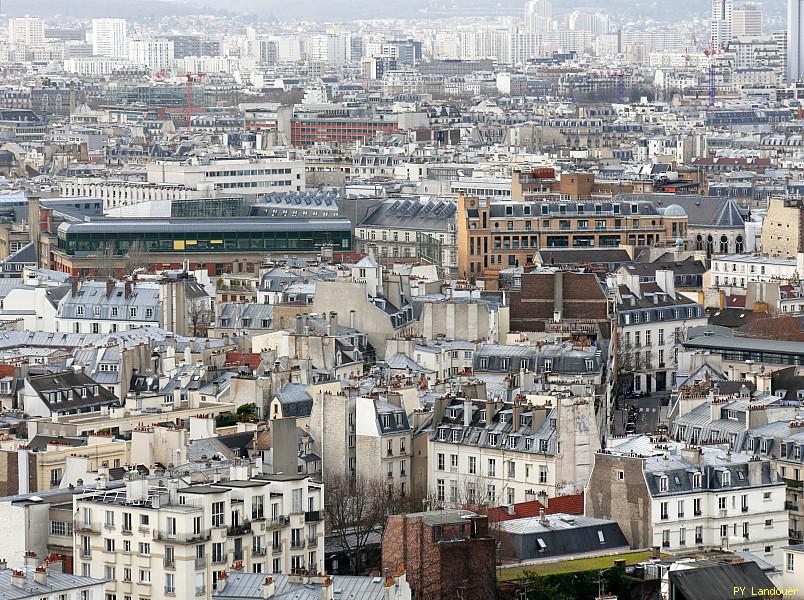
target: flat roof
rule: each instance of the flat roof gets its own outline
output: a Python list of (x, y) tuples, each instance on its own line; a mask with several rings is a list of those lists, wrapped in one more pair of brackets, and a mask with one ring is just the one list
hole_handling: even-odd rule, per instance
[(179, 231), (187, 233), (197, 232), (201, 233), (212, 232), (315, 232), (324, 230), (351, 231), (351, 223), (346, 218), (322, 218), (318, 219), (262, 217), (232, 218), (225, 219), (215, 218), (139, 218), (135, 219), (125, 218), (118, 219), (108, 218), (91, 219), (83, 222), (66, 222), (59, 225), (58, 233), (173, 233)]
[(793, 355), (804, 355), (804, 342), (785, 341), (739, 336), (709, 335), (705, 335), (687, 340), (684, 344), (688, 348), (711, 349), (740, 350)]

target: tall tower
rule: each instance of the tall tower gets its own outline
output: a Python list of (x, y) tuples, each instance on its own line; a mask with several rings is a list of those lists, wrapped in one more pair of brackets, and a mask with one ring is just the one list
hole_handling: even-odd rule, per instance
[(544, 32), (552, 29), (552, 21), (553, 15), (552, 4), (552, 0), (527, 0), (525, 7), (525, 26), (528, 31), (533, 32)]
[(92, 19), (93, 54), (97, 56), (103, 56), (115, 58), (128, 58), (127, 43), (127, 25), (125, 19), (113, 18)]
[(763, 17), (761, 8), (757, 5), (749, 3), (734, 7), (732, 15), (732, 37), (737, 38), (743, 37), (750, 38), (756, 38), (762, 36), (763, 26)]
[(799, 80), (804, 72), (804, 46), (802, 46), (802, 35), (804, 35), (804, 0), (788, 0), (787, 27), (787, 78), (788, 82), (793, 82)]
[(711, 28), (710, 35), (710, 49), (717, 51), (722, 48), (726, 47), (732, 36), (732, 24), (733, 0), (712, 0)]

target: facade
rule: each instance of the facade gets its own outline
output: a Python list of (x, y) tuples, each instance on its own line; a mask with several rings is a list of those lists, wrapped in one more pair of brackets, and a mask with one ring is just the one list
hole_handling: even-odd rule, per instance
[(92, 31), (93, 55), (112, 58), (127, 58), (127, 24), (125, 19), (111, 18), (92, 19)]
[(785, 484), (776, 474), (769, 459), (738, 453), (728, 453), (715, 448), (690, 446), (684, 447), (674, 443), (652, 445), (642, 438), (635, 438), (604, 453), (598, 453), (585, 493), (585, 515), (616, 520), (633, 548), (658, 547), (670, 553), (709, 548), (751, 551), (778, 568), (782, 565), (782, 547), (787, 545), (787, 513), (785, 509)]
[(8, 24), (8, 40), (10, 45), (15, 46), (35, 46), (43, 44), (45, 39), (44, 32), (44, 21), (36, 17), (17, 17), (9, 19)]
[(562, 385), (534, 394), (542, 403), (526, 404), (521, 400), (505, 403), (498, 401), (474, 402), (469, 400), (440, 405), (436, 409), (427, 452), (430, 491), (436, 502), (449, 506), (485, 504), (493, 506), (516, 503), (545, 494), (549, 497), (576, 492), (584, 486), (591, 468), (592, 455), (601, 447), (593, 396), (562, 394)]
[[(761, 238), (763, 253), (775, 258), (794, 259), (804, 248), (804, 236), (802, 236), (802, 227), (804, 223), (804, 207), (797, 199), (777, 198), (772, 198), (769, 203), (768, 213), (763, 222)], [(804, 9), (804, 1), (801, 5)], [(804, 62), (801, 66), (804, 70)]]
[(804, 73), (804, 0), (788, 0), (787, 7), (787, 82), (794, 82), (798, 81)]
[(408, 582), (415, 598), (438, 600), (461, 597), (467, 600), (486, 600), (496, 596), (495, 557), (495, 541), (489, 532), (488, 518), (468, 511), (449, 510), (389, 516), (382, 543), (382, 567), (385, 572), (394, 573), (401, 564), (406, 568)]
[(179, 481), (169, 480), (167, 488), (150, 487), (148, 481), (129, 473), (124, 490), (99, 490), (74, 497), (75, 573), (96, 574), (106, 580), (106, 594), (133, 595), (143, 598), (161, 598), (193, 590), (195, 597), (211, 598), (222, 572), (240, 567), (250, 572), (279, 573), (322, 573), (324, 536), (322, 514), (323, 486), (306, 476), (286, 475), (248, 477), (204, 485), (183, 486)]

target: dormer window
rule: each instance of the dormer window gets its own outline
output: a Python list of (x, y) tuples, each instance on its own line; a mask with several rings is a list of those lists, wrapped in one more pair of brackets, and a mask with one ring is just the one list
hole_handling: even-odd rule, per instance
[(727, 470), (722, 472), (722, 484), (725, 486), (731, 485), (731, 475), (730, 471)]
[(460, 438), (460, 430), (455, 429), (453, 430), (452, 431), (452, 441), (455, 442), (459, 442)]
[(525, 438), (525, 450), (527, 451), (531, 450), (532, 444), (532, 438)]
[(543, 439), (539, 441), (539, 451), (545, 453), (547, 452), (548, 448), (548, 441)]
[(508, 440), (508, 444), (509, 448), (514, 448), (517, 446), (518, 440), (518, 436), (509, 436)]
[(696, 488), (700, 488), (701, 486), (702, 476), (700, 472), (697, 472), (693, 473), (693, 487)]
[(497, 444), (497, 434), (491, 432), (488, 436), (488, 444), (491, 446), (496, 446)]
[(439, 434), (438, 432), (439, 440), (443, 441), (446, 440), (446, 429), (444, 428), (439, 428)]
[(659, 479), (659, 492), (663, 492), (667, 491), (668, 487), (668, 477), (666, 476), (661, 476)]
[(486, 410), (482, 408), (479, 412), (479, 422), (482, 423), (486, 423)]

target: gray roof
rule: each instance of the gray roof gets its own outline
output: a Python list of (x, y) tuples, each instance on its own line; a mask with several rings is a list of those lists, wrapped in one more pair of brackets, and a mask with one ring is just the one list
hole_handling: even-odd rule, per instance
[(276, 232), (339, 231), (351, 231), (352, 227), (348, 219), (331, 218), (309, 219), (301, 218), (243, 217), (222, 219), (214, 218), (94, 218), (83, 222), (63, 223), (59, 226), (58, 233), (139, 233), (143, 232), (158, 233), (172, 233), (178, 230), (189, 233), (194, 232), (207, 233), (211, 231), (228, 233), (278, 231)]
[(375, 208), (357, 227), (369, 227), (403, 229), (407, 229), (423, 231), (449, 231), (450, 224), (454, 222), (456, 211), (456, 205), (452, 200), (425, 197), (421, 198), (397, 198), (384, 201)]
[(0, 574), (0, 600), (38, 599), (44, 596), (49, 597), (54, 593), (76, 590), (102, 584), (103, 580), (95, 579), (51, 570), (48, 574), (46, 582), (42, 584), (37, 583), (34, 578), (33, 569), (21, 569), (25, 575), (25, 582), (23, 587), (12, 586), (12, 569), (1, 569)]
[[(383, 600), (385, 590), (383, 577), (335, 576), (332, 578), (336, 597), (351, 600)], [(224, 590), (213, 592), (212, 597), (218, 600), (241, 600), (262, 599), (263, 583), (266, 577), (266, 573), (234, 573), (230, 572), (227, 576), (226, 584)], [(321, 600), (321, 590), (319, 585), (290, 582), (287, 574), (271, 574), (275, 587), (275, 593), (273, 597), (277, 600)]]
[(741, 336), (711, 335), (702, 335), (687, 340), (684, 344), (687, 348), (721, 350), (734, 350), (753, 351), (789, 355), (804, 355), (804, 342), (798, 342), (745, 337)]
[(287, 383), (276, 393), (276, 397), (282, 405), (282, 413), (284, 417), (294, 416), (297, 417), (305, 417), (311, 414), (313, 400), (306, 390), (306, 386), (299, 384), (291, 383)]
[[(129, 284), (122, 282), (88, 281), (82, 284), (75, 293), (70, 292), (59, 308), (59, 317), (73, 319), (127, 321), (148, 321), (159, 324), (162, 306), (160, 298), (159, 284), (148, 282)], [(129, 314), (131, 309), (137, 310), (134, 315)], [(129, 286), (130, 294), (126, 295), (127, 286)]]
[(706, 196), (686, 194), (648, 193), (628, 193), (619, 195), (614, 199), (626, 201), (646, 201), (651, 202), (658, 208), (673, 205), (679, 206), (687, 213), (689, 227), (702, 227), (720, 229), (744, 229), (745, 225), (744, 220), (735, 202), (729, 197)]

